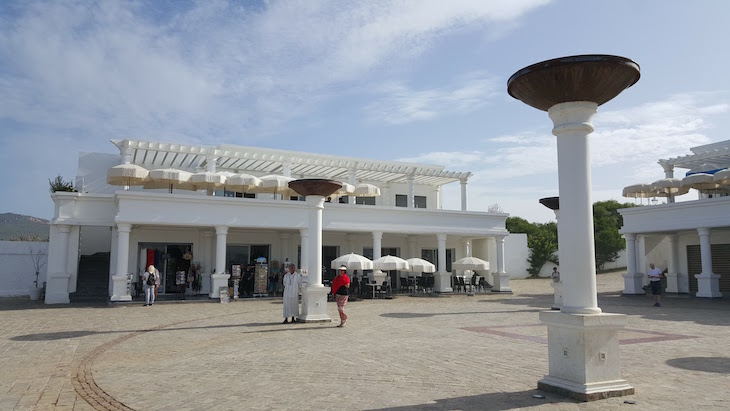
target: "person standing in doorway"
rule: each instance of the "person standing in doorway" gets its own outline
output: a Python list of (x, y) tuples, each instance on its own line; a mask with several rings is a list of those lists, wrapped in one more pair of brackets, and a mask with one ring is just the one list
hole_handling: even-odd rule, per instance
[(150, 265), (147, 270), (143, 275), (143, 280), (145, 295), (145, 306), (150, 306), (154, 304), (155, 298), (155, 286), (158, 282), (159, 277), (156, 273), (155, 265)]
[(339, 267), (338, 274), (334, 279), (332, 285), (332, 292), (335, 298), (341, 322), (337, 327), (342, 327), (346, 324), (347, 316), (344, 311), (345, 306), (348, 302), (349, 294), (350, 281), (346, 271), (347, 269), (344, 265)]
[(296, 318), (299, 313), (299, 291), (301, 286), (302, 280), (301, 274), (296, 271), (296, 266), (292, 264), (288, 266), (289, 271), (283, 276), (283, 284), (284, 288), (283, 293), (283, 310), (284, 324), (288, 323), (289, 316), (291, 318), (293, 323), (297, 322)]
[(650, 283), (650, 286), (655, 302), (654, 307), (660, 307), (661, 291), (661, 279), (666, 277), (663, 274), (661, 269), (655, 267), (654, 263), (650, 263), (650, 270), (648, 271), (648, 275)]
[(557, 267), (554, 267), (551, 275), (553, 282), (560, 282), (560, 274)]

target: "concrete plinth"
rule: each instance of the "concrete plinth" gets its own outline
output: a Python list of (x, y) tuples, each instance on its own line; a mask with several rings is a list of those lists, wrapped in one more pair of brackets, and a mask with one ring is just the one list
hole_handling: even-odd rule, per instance
[(622, 314), (569, 314), (553, 311), (542, 311), (539, 319), (548, 326), (549, 374), (538, 382), (538, 389), (561, 394), (582, 401), (590, 401), (612, 397), (634, 394), (634, 388), (621, 378), (618, 332), (626, 326), (627, 316)]
[(622, 294), (635, 295), (641, 295), (645, 294), (645, 290), (643, 288), (643, 279), (644, 275), (641, 273), (631, 274), (627, 274), (629, 273), (621, 275), (624, 279), (624, 289)]
[(555, 282), (555, 281), (551, 283), (554, 293), (554, 303), (551, 308), (554, 310), (560, 310), (563, 304), (563, 286), (561, 282)]
[(71, 276), (70, 273), (53, 273), (48, 275), (46, 287), (46, 294), (44, 302), (47, 304), (66, 304), (70, 303), (68, 290), (69, 280)]
[(220, 287), (228, 287), (228, 281), (230, 277), (230, 274), (211, 274), (211, 290), (209, 294), (209, 298), (217, 299), (220, 298)]
[(717, 298), (722, 297), (722, 293), (719, 290), (719, 281), (720, 275), (714, 274), (706, 274), (702, 273), (702, 274), (695, 275), (698, 285), (698, 291), (696, 295), (697, 297), (712, 298)]
[(435, 272), (434, 275), (434, 293), (445, 294), (449, 294), (453, 293), (453, 289), (451, 286), (451, 274), (448, 272)]
[(319, 285), (321, 286), (308, 286), (302, 288), (302, 296), (301, 313), (297, 320), (303, 322), (331, 322), (332, 320), (327, 311), (327, 297), (330, 292), (330, 287), (326, 287)]
[(112, 275), (112, 293), (110, 301), (131, 301), (132, 299), (131, 295), (128, 294), (127, 283), (127, 275)]
[(494, 293), (503, 293), (512, 294), (512, 291), (509, 285), (509, 274), (503, 272), (498, 273), (493, 273), (493, 279), (494, 283), (491, 292)]

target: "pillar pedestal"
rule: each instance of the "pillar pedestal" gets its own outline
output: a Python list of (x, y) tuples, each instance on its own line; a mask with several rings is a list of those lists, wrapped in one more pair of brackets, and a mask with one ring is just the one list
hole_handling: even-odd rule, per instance
[(127, 281), (127, 275), (112, 275), (112, 294), (110, 300), (115, 302), (124, 301), (132, 301), (132, 297), (128, 294)]
[(629, 295), (641, 295), (645, 294), (645, 290), (643, 288), (643, 277), (644, 277), (642, 273), (635, 273), (633, 274), (628, 273), (621, 275), (624, 279), (624, 289), (622, 294)]
[(710, 298), (718, 298), (723, 296), (719, 289), (719, 281), (720, 275), (714, 274), (706, 274), (702, 273), (702, 274), (695, 275), (698, 285), (698, 291), (696, 295), (697, 297)]
[(211, 274), (211, 291), (208, 298), (216, 299), (220, 299), (220, 287), (228, 287), (228, 281), (230, 277), (230, 274)]
[(44, 302), (47, 304), (66, 304), (70, 303), (68, 288), (68, 284), (71, 276), (70, 273), (53, 273), (48, 275), (46, 289), (46, 294)]
[(321, 286), (308, 286), (302, 288), (302, 296), (301, 313), (297, 320), (303, 322), (331, 322), (332, 320), (327, 311), (327, 297), (330, 292), (330, 287), (326, 287), (319, 285)]
[(434, 293), (446, 294), (453, 293), (453, 289), (451, 286), (451, 274), (448, 272), (435, 272), (434, 275)]
[(511, 294), (513, 293), (509, 285), (509, 274), (502, 272), (493, 273), (493, 280), (494, 284), (491, 290), (492, 293), (502, 293)]
[(620, 369), (618, 332), (626, 326), (627, 316), (622, 314), (569, 314), (553, 311), (542, 311), (539, 320), (548, 326), (549, 374), (538, 382), (538, 389), (563, 395), (582, 401), (589, 401), (634, 394), (634, 388), (621, 378)]
[(554, 303), (551, 309), (554, 310), (560, 310), (563, 304), (563, 284), (560, 282), (552, 282), (551, 284), (554, 290)]

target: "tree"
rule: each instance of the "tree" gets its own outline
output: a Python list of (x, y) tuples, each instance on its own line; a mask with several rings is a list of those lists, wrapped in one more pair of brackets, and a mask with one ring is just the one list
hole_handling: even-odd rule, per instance
[(30, 247), (29, 250), (29, 256), (31, 260), (35, 273), (35, 279), (34, 283), (36, 287), (38, 287), (39, 275), (40, 271), (45, 267), (47, 260), (47, 255), (40, 250)]
[(559, 263), (556, 254), (558, 249), (557, 230), (557, 225), (555, 222), (543, 223), (531, 223), (519, 217), (508, 217), (506, 224), (507, 230), (511, 233), (523, 233), (527, 234), (528, 244), (530, 251), (530, 255), (528, 259), (530, 266), (527, 271), (534, 277), (538, 276), (543, 266), (548, 262)]
[(77, 192), (77, 190), (73, 187), (73, 183), (69, 180), (67, 181), (59, 174), (54, 180), (49, 179), (49, 190), (52, 194), (58, 191), (65, 192)]
[(634, 205), (630, 203), (619, 203), (614, 200), (608, 200), (594, 203), (593, 208), (595, 253), (596, 265), (596, 270), (602, 270), (606, 263), (615, 261), (618, 257), (619, 252), (625, 248), (625, 242), (619, 233), (619, 229), (623, 224), (623, 220), (617, 209), (633, 207)]

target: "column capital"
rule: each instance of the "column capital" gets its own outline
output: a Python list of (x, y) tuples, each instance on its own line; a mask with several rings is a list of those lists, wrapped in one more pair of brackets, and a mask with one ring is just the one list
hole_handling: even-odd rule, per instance
[(373, 239), (382, 239), (383, 233), (382, 231), (376, 231), (372, 232)]
[(439, 233), (438, 235), (437, 233), (437, 240), (440, 241), (446, 241), (447, 237), (447, 234), (443, 233)]
[(54, 225), (60, 233), (69, 233), (70, 231), (71, 226), (70, 225), (62, 224), (54, 224)]
[(468, 177), (460, 177), (459, 180), (460, 180), (460, 184), (462, 185), (466, 185), (468, 181)]
[(217, 236), (218, 235), (227, 235), (228, 233), (229, 227), (225, 226), (216, 226), (215, 228)]
[(299, 230), (300, 232), (300, 236), (303, 237), (307, 237), (309, 233), (309, 230), (306, 228), (304, 228)]
[(494, 236), (495, 240), (496, 241), (499, 243), (504, 243), (504, 242), (506, 235), (498, 235)]
[(711, 233), (711, 228), (707, 228), (703, 227), (704, 228), (697, 228), (698, 235), (701, 236), (709, 236)]
[(624, 238), (628, 241), (635, 241), (637, 236), (637, 234), (633, 233), (627, 233), (623, 234)]
[(568, 102), (556, 104), (548, 109), (548, 113), (554, 125), (552, 132), (557, 136), (565, 134), (579, 133), (584, 136), (593, 132), (594, 128), (592, 124), (592, 120), (596, 113), (598, 105), (594, 102), (582, 101), (576, 102)]
[(117, 231), (120, 232), (127, 232), (127, 233), (131, 232), (132, 225), (127, 223), (118, 223), (116, 224), (117, 228)]

